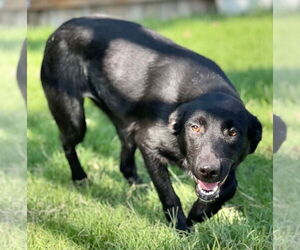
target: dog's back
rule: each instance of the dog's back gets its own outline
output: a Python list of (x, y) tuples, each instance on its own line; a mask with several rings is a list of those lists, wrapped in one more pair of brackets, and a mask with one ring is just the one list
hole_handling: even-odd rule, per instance
[(94, 17), (96, 18), (79, 18), (70, 20), (61, 26), (49, 39), (46, 46), (42, 70), (42, 79), (44, 87), (51, 86), (60, 89), (77, 98), (87, 96), (102, 103), (103, 109), (109, 110), (113, 113), (118, 113), (122, 116), (136, 113), (135, 107), (142, 102), (151, 102), (156, 99), (163, 103), (174, 104), (190, 100), (214, 88), (233, 95), (237, 95), (232, 85), (221, 69), (212, 61), (178, 45), (154, 32), (134, 23), (115, 19)]

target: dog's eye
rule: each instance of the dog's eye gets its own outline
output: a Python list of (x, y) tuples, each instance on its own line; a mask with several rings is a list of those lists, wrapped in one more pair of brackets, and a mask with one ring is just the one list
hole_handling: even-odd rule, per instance
[(228, 135), (232, 137), (237, 136), (238, 133), (236, 129), (231, 128), (228, 132)]
[(193, 125), (191, 127), (192, 131), (196, 132), (197, 133), (203, 133), (204, 131), (204, 130), (203, 126)]
[(200, 127), (196, 125), (192, 125), (191, 128), (193, 131), (198, 133), (199, 131), (200, 133)]

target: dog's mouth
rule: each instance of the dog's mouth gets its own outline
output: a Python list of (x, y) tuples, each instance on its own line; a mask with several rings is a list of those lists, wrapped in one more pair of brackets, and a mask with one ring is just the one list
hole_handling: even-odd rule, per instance
[(225, 177), (223, 181), (221, 181), (210, 183), (199, 180), (195, 176), (194, 179), (196, 183), (196, 193), (199, 199), (205, 202), (211, 202), (215, 200), (215, 199), (219, 197), (220, 189), (224, 182), (225, 182), (226, 178)]
[(208, 183), (195, 178), (196, 184), (196, 192), (199, 198), (200, 199), (204, 201), (209, 202), (213, 200), (218, 197), (219, 193), (219, 186), (220, 182)]
[[(227, 162), (224, 163), (230, 164), (230, 167), (224, 168), (222, 168), (227, 170), (225, 171), (224, 171), (220, 177), (221, 180), (219, 180), (215, 182), (209, 182), (198, 179), (193, 172), (193, 171), (188, 170), (187, 172), (190, 177), (195, 181), (196, 185), (195, 190), (197, 195), (199, 199), (205, 202), (212, 202), (218, 198), (223, 185), (226, 181), (228, 176), (229, 176), (230, 171), (234, 165), (233, 161), (228, 159), (222, 160)], [(183, 162), (183, 167), (188, 168), (187, 162)]]

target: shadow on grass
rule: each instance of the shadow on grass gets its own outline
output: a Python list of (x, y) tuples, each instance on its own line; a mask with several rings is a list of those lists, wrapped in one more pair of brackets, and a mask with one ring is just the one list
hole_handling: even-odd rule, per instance
[(248, 70), (242, 71), (227, 71), (227, 75), (233, 84), (236, 88), (241, 97), (244, 102), (252, 101), (256, 101), (260, 103), (263, 102), (269, 103), (271, 106), (272, 102), (273, 93), (272, 89), (273, 79), (273, 72), (272, 68), (249, 68)]
[[(75, 244), (83, 249), (105, 249), (105, 243), (107, 243), (107, 240), (103, 239), (103, 235), (98, 234), (90, 232), (86, 232), (86, 228), (80, 228), (68, 223), (64, 220), (51, 219), (47, 219), (42, 221), (34, 222), (37, 226), (38, 225), (45, 230), (49, 231), (55, 238), (59, 237), (74, 243)], [(111, 233), (110, 238), (110, 242), (113, 238)], [(88, 228), (88, 230), (92, 230), (94, 228)], [(30, 215), (29, 218), (30, 220)]]
[(14, 40), (0, 40), (0, 48), (1, 52), (2, 50), (6, 52), (15, 52), (21, 50), (20, 47), (22, 46), (20, 46), (22, 42), (20, 38), (20, 40), (12, 39)]

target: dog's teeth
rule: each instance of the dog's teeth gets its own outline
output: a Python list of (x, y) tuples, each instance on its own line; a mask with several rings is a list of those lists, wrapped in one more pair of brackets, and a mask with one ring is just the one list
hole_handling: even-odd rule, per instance
[(217, 191), (218, 187), (216, 187), (212, 190), (206, 190), (202, 189), (198, 184), (198, 190), (204, 195), (212, 195)]
[(215, 191), (210, 191), (201, 189), (202, 193), (206, 194), (207, 195), (213, 194), (214, 192)]

